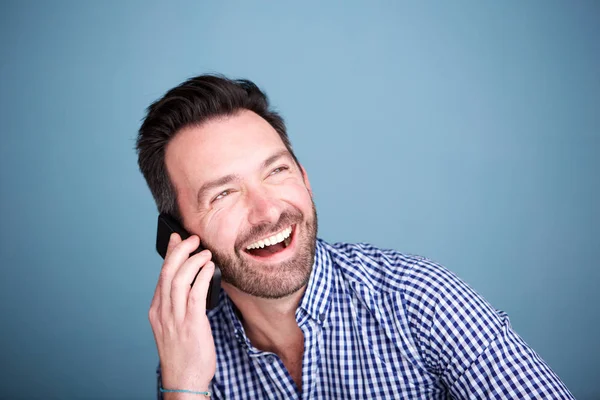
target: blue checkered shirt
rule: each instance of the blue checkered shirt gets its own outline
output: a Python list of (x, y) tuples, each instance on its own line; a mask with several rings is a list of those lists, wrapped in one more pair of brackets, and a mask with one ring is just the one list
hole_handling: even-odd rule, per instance
[[(227, 295), (222, 291), (219, 305), (208, 313), (216, 348), (217, 360), (216, 373), (209, 388), (214, 399), (536, 399), (574, 399), (569, 391), (550, 368), (512, 329), (506, 314), (495, 309), (449, 270), (427, 259), (376, 248), (366, 244), (330, 244), (317, 239), (315, 266), (295, 317), (304, 335), (304, 353), (302, 361), (302, 393), (297, 388), (278, 355), (257, 349), (250, 343)], [(160, 368), (157, 368), (157, 385), (160, 385)]]

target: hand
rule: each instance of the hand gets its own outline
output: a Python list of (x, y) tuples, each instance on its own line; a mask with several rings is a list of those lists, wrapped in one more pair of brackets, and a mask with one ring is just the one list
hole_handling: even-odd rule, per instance
[[(177, 233), (171, 235), (165, 259), (149, 312), (149, 318), (157, 346), (161, 366), (163, 387), (169, 389), (183, 389), (199, 391), (206, 391), (216, 371), (216, 354), (211, 329), (206, 314), (206, 302), (209, 283), (214, 271), (214, 264), (211, 260), (212, 255), (207, 249), (189, 258), (189, 254), (198, 247), (200, 240), (198, 236), (193, 235), (183, 241)], [(194, 286), (190, 285), (198, 273)]]

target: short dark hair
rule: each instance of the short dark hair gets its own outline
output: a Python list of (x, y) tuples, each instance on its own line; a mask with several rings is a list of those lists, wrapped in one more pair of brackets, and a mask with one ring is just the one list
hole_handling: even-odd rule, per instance
[(202, 75), (190, 79), (170, 90), (161, 98), (150, 105), (147, 110), (147, 114), (139, 130), (136, 145), (139, 167), (150, 189), (160, 213), (167, 213), (181, 221), (180, 211), (177, 203), (176, 194), (165, 164), (165, 149), (170, 140), (182, 129), (191, 126), (199, 126), (215, 118), (234, 115), (244, 109), (252, 111), (267, 121), (277, 132), (296, 163), (299, 165), (289, 140), (283, 118), (276, 112), (269, 108), (269, 102), (265, 93), (249, 80), (233, 80), (220, 75)]

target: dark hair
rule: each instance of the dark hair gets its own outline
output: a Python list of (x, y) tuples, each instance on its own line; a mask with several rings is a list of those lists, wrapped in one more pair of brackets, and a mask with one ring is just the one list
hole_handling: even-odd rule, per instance
[(138, 164), (153, 196), (159, 212), (170, 214), (181, 222), (181, 217), (176, 198), (176, 194), (165, 165), (165, 150), (168, 143), (181, 129), (191, 126), (199, 126), (212, 119), (224, 116), (231, 116), (244, 109), (253, 111), (268, 122), (277, 132), (296, 163), (299, 164), (293, 152), (282, 116), (270, 109), (267, 96), (250, 80), (232, 80), (220, 75), (202, 75), (190, 79), (170, 90), (161, 98), (148, 107), (146, 116), (139, 130), (136, 146), (138, 154)]

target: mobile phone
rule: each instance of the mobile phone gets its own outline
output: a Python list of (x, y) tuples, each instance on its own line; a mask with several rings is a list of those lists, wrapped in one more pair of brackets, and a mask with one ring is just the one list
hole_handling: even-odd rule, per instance
[[(167, 249), (171, 234), (174, 232), (179, 234), (183, 241), (191, 235), (171, 216), (162, 212), (158, 217), (158, 221), (156, 245), (156, 249), (163, 259), (166, 257)], [(207, 296), (206, 310), (209, 310), (215, 307), (218, 303), (220, 289), (221, 275), (220, 268), (215, 264), (214, 272), (209, 285)], [(198, 253), (204, 249), (201, 244), (197, 249), (190, 253), (190, 257)], [(196, 276), (190, 285), (193, 286), (197, 276)]]

